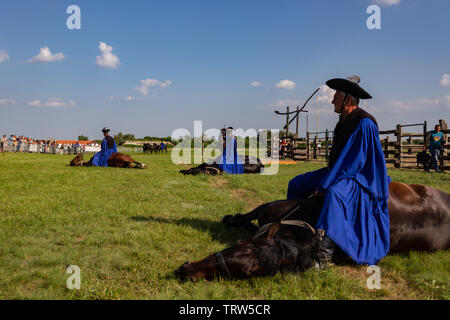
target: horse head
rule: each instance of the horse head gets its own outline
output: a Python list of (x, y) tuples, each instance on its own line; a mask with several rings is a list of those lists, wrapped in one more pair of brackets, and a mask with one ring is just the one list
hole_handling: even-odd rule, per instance
[(70, 163), (70, 166), (83, 166), (83, 155), (84, 154), (80, 153), (78, 154), (74, 157)]

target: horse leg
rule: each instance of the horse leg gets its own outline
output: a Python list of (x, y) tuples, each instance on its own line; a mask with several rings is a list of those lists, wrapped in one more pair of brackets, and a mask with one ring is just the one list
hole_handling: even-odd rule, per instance
[(227, 215), (223, 217), (222, 222), (229, 227), (244, 227), (250, 231), (255, 231), (259, 228), (251, 222), (254, 220), (259, 220), (260, 216), (264, 213), (265, 209), (272, 203), (266, 203), (259, 206), (248, 213), (243, 215), (243, 214), (238, 213), (234, 215)]
[(270, 223), (281, 220), (290, 209), (298, 205), (300, 201), (304, 201), (301, 199), (292, 199), (288, 200), (279, 200), (263, 204), (248, 213), (243, 215), (238, 213), (234, 215), (227, 215), (223, 217), (222, 222), (228, 226), (239, 227), (244, 227), (250, 231), (255, 230), (256, 226), (251, 223), (253, 220), (257, 219), (260, 227), (265, 224)]

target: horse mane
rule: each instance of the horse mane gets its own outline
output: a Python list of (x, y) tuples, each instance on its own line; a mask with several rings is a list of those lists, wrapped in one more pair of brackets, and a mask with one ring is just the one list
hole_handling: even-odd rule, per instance
[(257, 244), (257, 255), (260, 266), (266, 276), (275, 274), (279, 271), (296, 272), (301, 272), (312, 267), (319, 261), (323, 260), (320, 248), (320, 240), (318, 235), (313, 233), (308, 229), (287, 225), (282, 225), (273, 240), (265, 239), (258, 239), (254, 240)]

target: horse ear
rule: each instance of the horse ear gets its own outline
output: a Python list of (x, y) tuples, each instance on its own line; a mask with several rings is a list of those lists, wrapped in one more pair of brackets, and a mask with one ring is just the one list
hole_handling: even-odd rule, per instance
[(281, 223), (279, 222), (275, 222), (269, 227), (267, 239), (269, 240), (273, 240), (273, 238), (278, 231), (281, 225)]

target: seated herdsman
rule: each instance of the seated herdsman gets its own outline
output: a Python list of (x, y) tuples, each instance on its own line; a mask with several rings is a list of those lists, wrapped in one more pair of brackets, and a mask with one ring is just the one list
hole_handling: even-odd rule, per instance
[(242, 159), (238, 154), (237, 149), (237, 140), (233, 133), (233, 127), (229, 127), (221, 130), (222, 144), (222, 155), (218, 157), (215, 161), (221, 169), (230, 174), (240, 174), (244, 173), (244, 163)]
[(356, 262), (360, 264), (375, 264), (386, 255), (389, 249), (389, 224), (388, 203), (389, 191), (388, 187), (390, 180), (387, 174), (385, 160), (379, 137), (379, 131), (377, 123), (374, 117), (359, 107), (359, 99), (368, 99), (372, 98), (366, 91), (359, 86), (359, 77), (355, 76), (347, 79), (333, 79), (325, 82), (330, 88), (336, 90), (332, 103), (336, 113), (340, 115), (339, 120), (334, 130), (333, 143), (327, 167), (297, 176), (290, 181), (288, 187), (287, 198), (305, 198), (312, 194), (323, 194), (324, 198), (323, 206), (316, 224), (316, 228), (324, 232), (323, 249), (327, 261), (331, 260), (336, 245)]
[(101, 147), (101, 151), (95, 154), (91, 160), (91, 164), (94, 166), (103, 167), (107, 167), (108, 165), (108, 160), (111, 156), (113, 153), (117, 153), (117, 148), (116, 144), (114, 140), (109, 134), (110, 129), (109, 129), (105, 127), (102, 130), (104, 137)]

